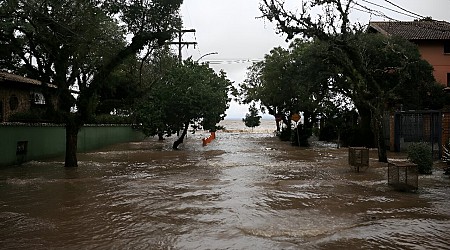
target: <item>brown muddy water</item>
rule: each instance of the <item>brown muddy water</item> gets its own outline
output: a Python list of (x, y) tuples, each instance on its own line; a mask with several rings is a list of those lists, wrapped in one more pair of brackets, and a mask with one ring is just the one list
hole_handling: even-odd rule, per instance
[[(415, 193), (395, 192), (387, 185), (387, 165), (376, 162), (376, 150), (371, 150), (370, 167), (363, 173), (353, 173), (347, 162), (347, 148), (336, 149), (333, 144), (315, 142), (311, 148), (296, 148), (273, 137), (269, 130), (242, 131), (234, 128), (227, 132), (217, 132), (217, 139), (207, 146), (202, 148), (201, 139), (206, 133), (190, 134), (179, 152), (171, 150), (172, 138), (160, 143), (154, 137), (142, 142), (114, 145), (94, 152), (79, 154), (79, 167), (75, 169), (64, 169), (62, 159), (32, 162), (19, 166), (0, 169), (0, 249), (450, 249), (450, 180), (438, 166), (432, 175), (419, 177), (419, 191)], [(402, 158), (404, 155), (390, 154), (389, 158)]]

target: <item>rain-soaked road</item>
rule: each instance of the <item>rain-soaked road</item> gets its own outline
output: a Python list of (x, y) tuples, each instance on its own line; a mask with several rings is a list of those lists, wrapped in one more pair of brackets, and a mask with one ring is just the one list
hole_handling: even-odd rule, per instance
[(61, 159), (28, 163), (18, 167), (0, 169), (0, 249), (450, 249), (450, 179), (439, 171), (430, 176), (421, 176), (419, 182), (420, 188), (417, 193), (402, 193), (391, 190), (387, 185), (386, 166), (376, 162), (376, 151), (371, 151), (370, 168), (362, 173), (353, 173), (347, 165), (347, 149), (335, 149), (319, 143), (308, 149), (292, 147), (267, 133), (219, 133), (216, 140), (206, 147), (202, 147), (200, 140), (205, 134), (190, 135), (180, 151), (171, 151), (171, 139), (161, 143), (153, 139), (142, 142), (116, 145), (91, 153), (79, 154), (79, 169), (63, 169)]

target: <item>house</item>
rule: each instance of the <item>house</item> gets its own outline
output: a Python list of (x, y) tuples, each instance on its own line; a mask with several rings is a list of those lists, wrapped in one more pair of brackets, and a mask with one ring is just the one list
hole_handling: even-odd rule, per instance
[[(408, 40), (416, 44), (423, 59), (427, 61), (433, 66), (434, 70), (433, 74), (437, 82), (446, 87), (444, 91), (450, 90), (450, 23), (443, 21), (425, 20), (404, 22), (400, 21), (374, 22), (369, 22), (368, 32), (376, 33), (380, 33), (387, 36), (398, 36)], [(408, 143), (420, 141), (428, 142), (431, 146), (435, 156), (442, 154), (442, 148), (450, 138), (450, 113), (446, 111), (431, 111), (407, 111), (392, 113), (390, 116), (390, 126), (389, 141), (390, 149), (396, 151), (401, 151), (401, 149), (407, 147)]]
[(434, 68), (434, 76), (437, 82), (445, 86), (450, 87), (450, 23), (443, 21), (431, 21), (416, 21), (404, 22), (400, 21), (378, 22), (370, 22), (369, 25), (368, 32), (380, 33), (389, 36), (400, 36), (418, 45), (419, 50), (423, 59), (429, 62)]
[[(5, 122), (10, 121), (11, 115), (19, 113), (31, 113), (39, 110), (43, 110), (47, 101), (44, 96), (43, 91), (43, 85), (41, 81), (36, 80), (13, 74), (1, 71), (0, 72), (0, 122)], [(55, 85), (47, 84), (48, 89), (55, 93), (57, 88)], [(55, 94), (52, 94), (51, 101), (56, 106), (57, 99)]]

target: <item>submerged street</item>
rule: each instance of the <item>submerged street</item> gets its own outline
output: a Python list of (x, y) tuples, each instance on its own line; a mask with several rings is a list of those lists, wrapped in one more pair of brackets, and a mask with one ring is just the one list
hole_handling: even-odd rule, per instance
[[(79, 167), (75, 169), (64, 169), (62, 159), (29, 162), (21, 166), (0, 169), (0, 244), (2, 249), (345, 249), (450, 249), (450, 179), (438, 168), (431, 176), (419, 176), (419, 192), (405, 193), (394, 191), (388, 186), (386, 165), (377, 162), (377, 151), (370, 150), (370, 167), (364, 172), (356, 173), (347, 165), (348, 148), (335, 149), (334, 145), (315, 142), (311, 148), (297, 148), (279, 140), (269, 132), (217, 132), (217, 139), (204, 148), (200, 141), (207, 133), (190, 134), (178, 152), (171, 149), (172, 138), (159, 143), (155, 137), (139, 142), (115, 145), (93, 152), (79, 154)], [(405, 157), (391, 154), (393, 158)]]

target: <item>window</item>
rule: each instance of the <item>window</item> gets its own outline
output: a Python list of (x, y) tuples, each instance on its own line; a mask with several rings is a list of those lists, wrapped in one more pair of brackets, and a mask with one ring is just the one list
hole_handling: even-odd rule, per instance
[(41, 93), (36, 92), (32, 92), (31, 95), (31, 100), (32, 104), (36, 104), (41, 105), (45, 104), (45, 99), (43, 94)]
[(444, 43), (444, 53), (446, 54), (450, 54), (450, 40), (445, 40)]

